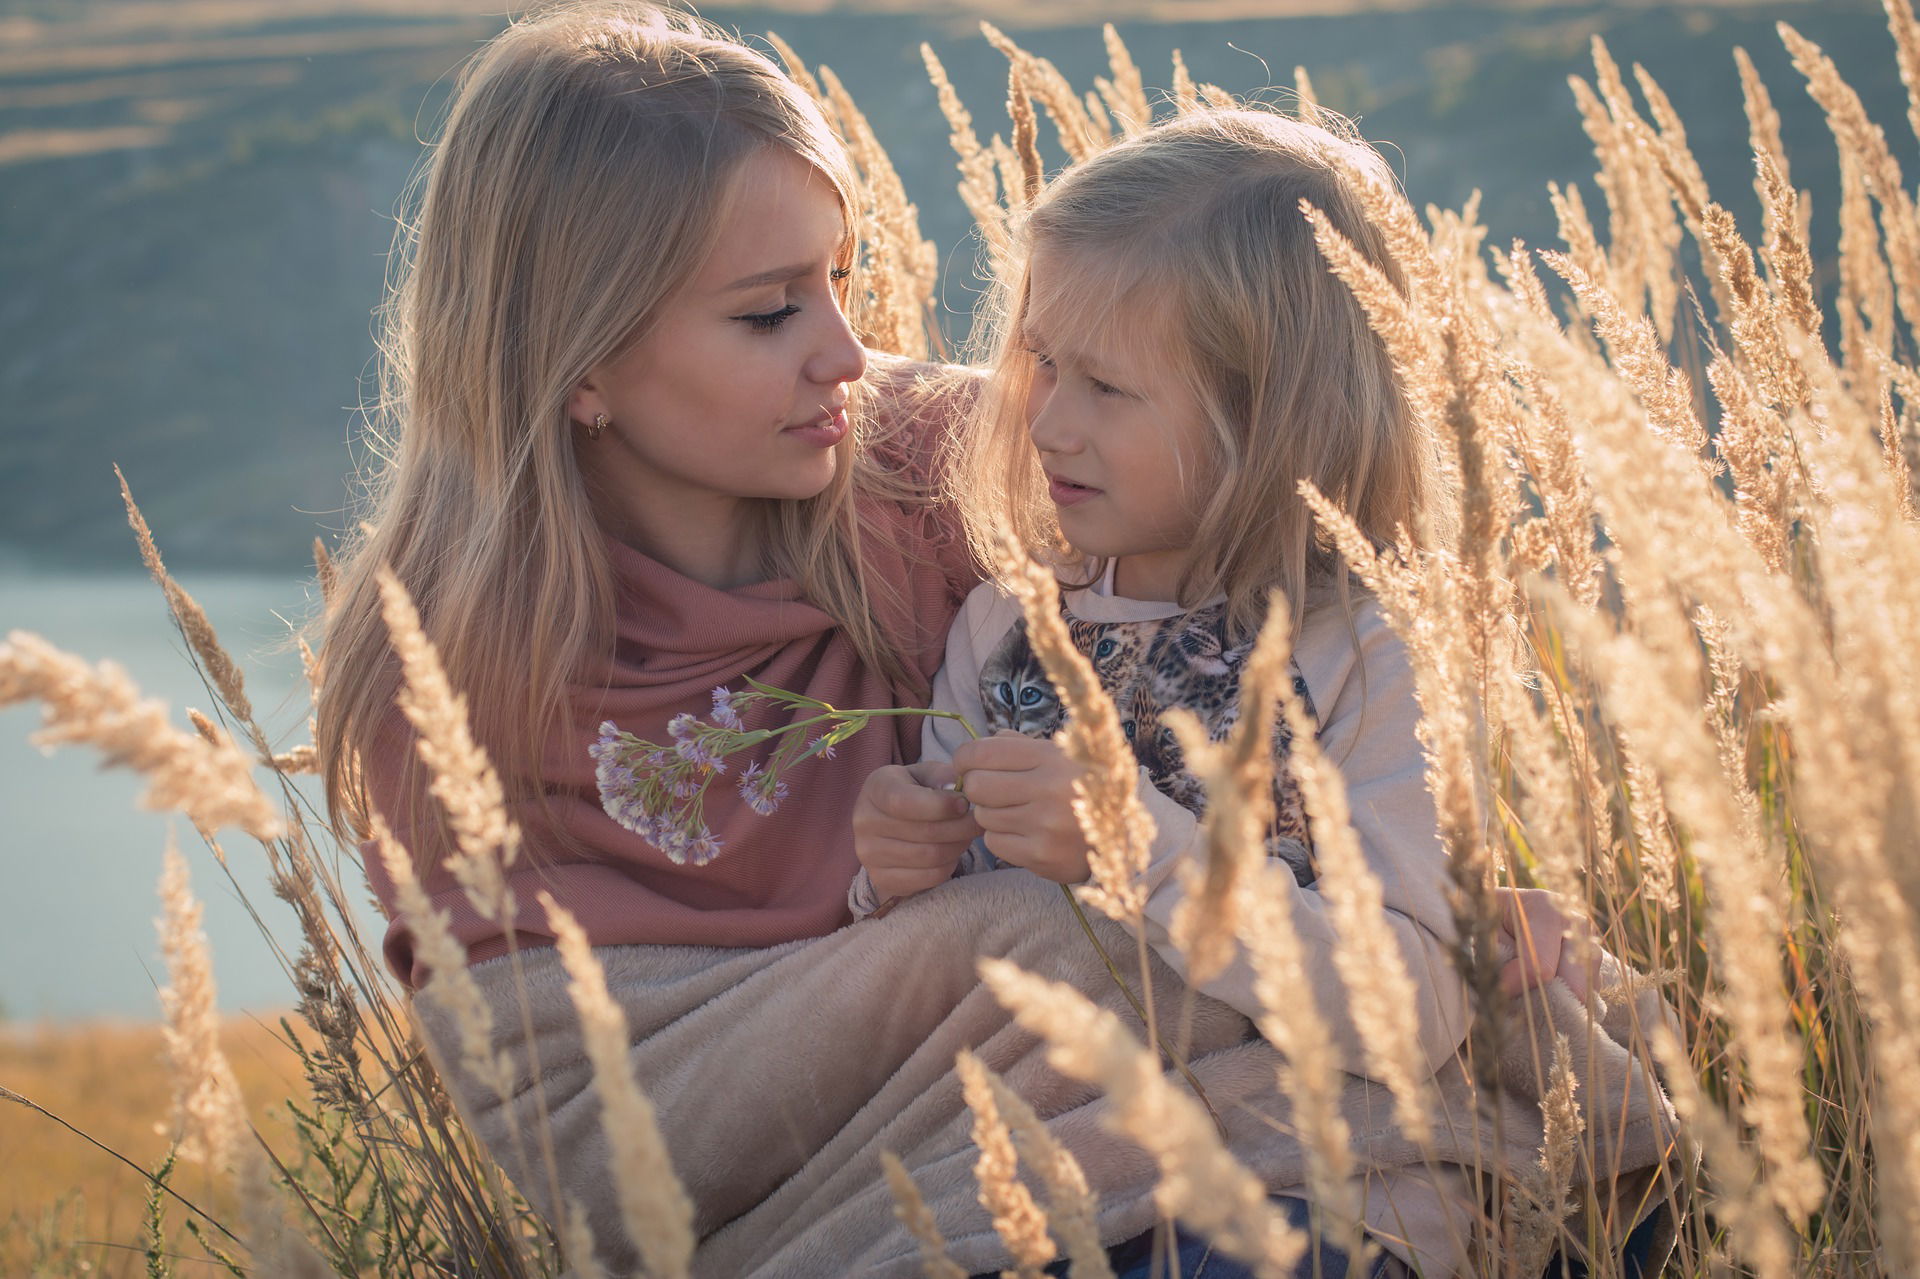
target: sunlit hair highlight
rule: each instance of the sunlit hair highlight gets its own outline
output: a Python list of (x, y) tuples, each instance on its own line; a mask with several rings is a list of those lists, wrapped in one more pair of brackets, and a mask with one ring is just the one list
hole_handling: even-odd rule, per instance
[(1197, 530), (1178, 601), (1190, 607), (1224, 595), (1234, 631), (1249, 638), (1258, 627), (1271, 588), (1283, 588), (1299, 620), (1311, 588), (1347, 588), (1340, 557), (1319, 539), (1297, 486), (1308, 479), (1346, 508), (1377, 546), (1392, 544), (1401, 528), (1416, 534), (1435, 483), (1432, 450), (1395, 377), (1392, 362), (1348, 288), (1328, 271), (1300, 205), (1311, 203), (1403, 292), (1405, 277), (1364, 210), (1360, 182), (1393, 183), (1385, 163), (1329, 112), (1310, 125), (1267, 110), (1203, 106), (1134, 136), (1066, 170), (1014, 224), (1016, 243), (993, 293), (988, 345), (995, 374), (953, 481), (973, 545), (985, 564), (994, 539), (1008, 528), (1034, 552), (1068, 552), (1026, 427), (1034, 364), (1025, 333), (1035, 256), (1046, 255), (1050, 315), (1073, 317), (1074, 333), (1047, 336), (1101, 349), (1137, 368), (1152, 367), (1199, 409), (1202, 444), (1179, 481), (1196, 502)]
[[(355, 762), (392, 728), (398, 675), (381, 617), (375, 571), (387, 565), (406, 589), (512, 796), (539, 798), (540, 753), (567, 711), (569, 683), (593, 683), (612, 646), (615, 583), (575, 455), (582, 432), (568, 419), (568, 396), (588, 373), (643, 338), (666, 300), (701, 267), (744, 161), (767, 148), (797, 157), (826, 178), (850, 221), (834, 265), (851, 267), (857, 247), (857, 175), (819, 107), (770, 61), (693, 16), (615, 0), (554, 8), (507, 28), (462, 69), (443, 129), (416, 181), (417, 211), (400, 234), (383, 322), (381, 398), (370, 414), (363, 522), (338, 557), (338, 583), (327, 605), (316, 740), (335, 824), (364, 834), (368, 799)], [(756, 503), (767, 575), (790, 577), (835, 620), (867, 663), (910, 684), (909, 669), (877, 622), (860, 565), (854, 498), (866, 491), (899, 498), (901, 484), (869, 460), (870, 435), (856, 386), (834, 481), (814, 499)]]

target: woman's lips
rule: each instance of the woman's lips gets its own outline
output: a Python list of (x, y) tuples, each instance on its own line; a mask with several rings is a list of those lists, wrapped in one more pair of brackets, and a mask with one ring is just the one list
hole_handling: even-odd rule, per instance
[(848, 425), (844, 408), (837, 408), (825, 412), (818, 418), (806, 424), (785, 428), (782, 433), (792, 435), (803, 442), (817, 447), (826, 448), (837, 444), (847, 435)]
[(1049, 475), (1049, 489), (1051, 498), (1057, 506), (1070, 506), (1100, 496), (1104, 491)]

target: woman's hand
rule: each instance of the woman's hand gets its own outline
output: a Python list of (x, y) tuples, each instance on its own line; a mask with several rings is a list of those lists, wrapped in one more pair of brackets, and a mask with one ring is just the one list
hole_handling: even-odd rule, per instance
[(929, 761), (910, 766), (888, 765), (870, 773), (856, 802), (852, 820), (856, 856), (867, 870), (880, 900), (908, 896), (949, 880), (967, 847), (982, 833), (962, 796), (942, 788), (955, 780), (955, 769), (951, 764)]
[(1052, 742), (1004, 730), (991, 737), (962, 743), (952, 757), (989, 850), (1002, 860), (1064, 885), (1084, 882), (1089, 876), (1087, 842), (1072, 809), (1072, 784), (1085, 771)]
[(1497, 892), (1501, 918), (1498, 942), (1501, 955), (1508, 957), (1498, 973), (1502, 992), (1510, 997), (1559, 977), (1576, 997), (1584, 1000), (1591, 985), (1591, 972), (1599, 957), (1589, 924), (1560, 910), (1553, 894), (1542, 889), (1501, 889)]

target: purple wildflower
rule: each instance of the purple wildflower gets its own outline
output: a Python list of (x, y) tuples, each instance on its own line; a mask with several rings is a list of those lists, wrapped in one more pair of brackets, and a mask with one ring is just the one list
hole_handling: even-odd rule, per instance
[(667, 726), (669, 734), (677, 742), (682, 742), (691, 738), (698, 730), (700, 722), (693, 714), (684, 712), (671, 718)]
[(712, 719), (715, 724), (722, 728), (737, 732), (743, 731), (744, 725), (733, 703), (734, 693), (723, 685), (712, 690)]
[(723, 841), (703, 825), (694, 837), (686, 846), (686, 852), (693, 865), (704, 865), (716, 858), (723, 849)]
[(713, 750), (711, 745), (700, 736), (691, 736), (678, 739), (675, 744), (674, 751), (681, 759), (697, 766), (708, 768), (715, 772), (725, 773), (726, 766), (721, 756)]

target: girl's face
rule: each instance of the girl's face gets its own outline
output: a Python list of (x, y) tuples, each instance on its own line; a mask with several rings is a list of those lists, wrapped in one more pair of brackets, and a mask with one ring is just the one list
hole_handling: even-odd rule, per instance
[(804, 499), (820, 493), (835, 477), (837, 444), (847, 435), (846, 385), (864, 375), (865, 353), (837, 303), (832, 262), (845, 234), (842, 209), (832, 186), (814, 168), (789, 153), (767, 148), (744, 162), (708, 260), (662, 308), (657, 323), (639, 343), (590, 372), (571, 397), (568, 414), (583, 427), (603, 413), (610, 422), (599, 439), (580, 438), (577, 452), (598, 512), (609, 531), (646, 549), (681, 541), (689, 531), (735, 527), (742, 499)]
[(1114, 340), (1122, 327), (1153, 334), (1161, 328), (1154, 319), (1077, 314), (1055, 288), (1077, 265), (1071, 257), (1043, 248), (1033, 254), (1022, 338), (1036, 360), (1027, 409), (1030, 438), (1046, 473), (1062, 532), (1077, 551), (1116, 559), (1115, 591), (1137, 599), (1173, 600), (1188, 561), (1201, 505), (1204, 436), (1200, 408), (1165, 367), (1166, 361), (1138, 353), (1165, 350), (1164, 342)]

